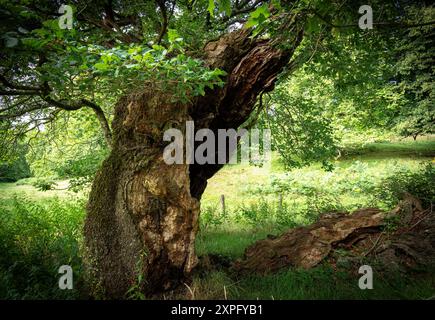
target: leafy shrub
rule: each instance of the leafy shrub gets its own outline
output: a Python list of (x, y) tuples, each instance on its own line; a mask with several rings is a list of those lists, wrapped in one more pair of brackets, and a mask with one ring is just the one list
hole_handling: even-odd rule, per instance
[(78, 192), (82, 190), (90, 185), (96, 172), (99, 168), (102, 162), (107, 155), (107, 150), (103, 149), (91, 154), (85, 154), (75, 159), (71, 159), (67, 160), (63, 163), (55, 170), (59, 177), (70, 178), (69, 183), (69, 190), (74, 192)]
[(269, 222), (273, 219), (274, 215), (274, 209), (268, 202), (262, 199), (257, 203), (251, 203), (247, 205), (243, 204), (238, 207), (236, 211), (236, 220), (239, 222), (246, 223), (253, 226), (256, 226), (262, 223)]
[(226, 214), (224, 215), (219, 212), (216, 206), (205, 206), (201, 209), (200, 220), (200, 224), (202, 229), (205, 229), (211, 226), (215, 227), (223, 224), (227, 216)]
[(31, 175), (30, 168), (25, 158), (24, 154), (20, 154), (17, 159), (10, 162), (0, 162), (0, 182), (14, 182), (20, 179), (30, 177)]
[(41, 191), (46, 191), (54, 189), (55, 185), (56, 187), (56, 182), (51, 178), (38, 178), (32, 185), (36, 188)]
[[(35, 203), (24, 198), (15, 198), (0, 206), (0, 299), (58, 299), (79, 298), (82, 293), (82, 264), (79, 251), (82, 241), (81, 231), (84, 215), (84, 202), (78, 198), (73, 201), (63, 201), (56, 198)], [(70, 265), (73, 271), (74, 290), (59, 290), (58, 285), (59, 276), (58, 270), (61, 265)]]
[(296, 226), (301, 221), (297, 222), (298, 218), (301, 213), (294, 209), (296, 208), (290, 207), (284, 200), (280, 206), (278, 201), (274, 202), (266, 200), (262, 198), (259, 202), (250, 203), (246, 205), (242, 204), (236, 210), (234, 219), (235, 221), (243, 224), (247, 224), (251, 226), (256, 227), (266, 224), (274, 224), (279, 226), (292, 227)]
[(93, 176), (98, 169), (102, 161), (105, 157), (106, 153), (104, 152), (96, 152), (93, 154), (86, 154), (76, 159), (71, 159), (67, 160), (60, 166), (56, 170), (57, 174), (61, 177), (69, 178), (78, 177), (82, 177)]
[(35, 177), (27, 177), (29, 178), (24, 178), (17, 181), (16, 181), (15, 185), (19, 186), (22, 185), (34, 185), (39, 178)]
[(302, 191), (307, 198), (307, 208), (305, 211), (305, 216), (313, 222), (321, 213), (340, 211), (344, 210), (340, 202), (334, 194), (327, 192), (318, 190), (317, 188), (309, 187), (305, 187)]
[(382, 181), (377, 188), (376, 197), (381, 201), (389, 206), (394, 206), (402, 197), (405, 192), (409, 193), (421, 200), (424, 206), (429, 206), (430, 204), (435, 202), (435, 168), (433, 164), (429, 162), (422, 166), (418, 171), (414, 172), (406, 168), (396, 172)]
[(90, 186), (93, 180), (93, 176), (85, 176), (83, 177), (79, 177), (70, 179), (69, 182), (68, 190), (78, 193), (77, 192), (84, 190), (86, 187)]

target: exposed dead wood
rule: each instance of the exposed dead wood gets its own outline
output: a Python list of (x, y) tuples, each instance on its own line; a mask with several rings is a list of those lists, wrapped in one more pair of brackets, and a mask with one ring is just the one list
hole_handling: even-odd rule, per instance
[[(376, 257), (378, 262), (386, 266), (398, 268), (420, 265), (434, 265), (435, 259), (435, 219), (433, 213), (423, 209), (419, 201), (410, 195), (406, 195), (404, 200), (393, 210), (389, 212), (383, 212), (379, 209), (369, 208), (358, 210), (352, 213), (337, 213), (324, 215), (314, 224), (289, 230), (279, 237), (271, 237), (257, 242), (253, 245), (246, 249), (243, 259), (235, 262), (233, 268), (239, 272), (254, 272), (262, 274), (274, 272), (286, 267), (312, 268), (328, 258), (334, 264), (333, 252), (338, 249), (347, 250), (350, 256), (357, 257)], [(394, 232), (383, 231), (384, 227), (392, 216), (398, 216), (398, 229)]]

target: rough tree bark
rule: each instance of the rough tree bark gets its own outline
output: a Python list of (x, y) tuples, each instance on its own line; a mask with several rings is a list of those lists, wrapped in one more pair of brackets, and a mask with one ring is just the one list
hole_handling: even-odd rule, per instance
[[(208, 43), (204, 49), (204, 61), (211, 68), (221, 68), (228, 73), (225, 87), (211, 90), (190, 104), (173, 103), (169, 95), (150, 86), (142, 92), (131, 94), (121, 99), (116, 106), (113, 124), (113, 147), (110, 155), (96, 175), (90, 196), (85, 224), (85, 239), (88, 255), (88, 264), (107, 298), (124, 298), (129, 288), (137, 283), (139, 273), (145, 278), (139, 289), (149, 294), (174, 288), (190, 273), (197, 263), (194, 246), (200, 208), (199, 200), (209, 180), (223, 165), (166, 165), (163, 159), (163, 132), (170, 127), (183, 130), (186, 120), (193, 120), (196, 128), (209, 128), (213, 130), (220, 128), (237, 128), (249, 117), (259, 93), (272, 89), (277, 76), (289, 62), (294, 50), (279, 50), (266, 40), (251, 40), (249, 30), (242, 29), (228, 34), (216, 41)], [(299, 43), (302, 36), (301, 32), (295, 34), (295, 48)]]

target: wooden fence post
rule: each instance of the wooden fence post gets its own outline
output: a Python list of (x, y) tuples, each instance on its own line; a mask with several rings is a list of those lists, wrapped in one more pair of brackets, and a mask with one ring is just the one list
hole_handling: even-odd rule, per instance
[(225, 215), (226, 214), (225, 203), (225, 196), (222, 194), (220, 198), (221, 205), (222, 209), (222, 215)]

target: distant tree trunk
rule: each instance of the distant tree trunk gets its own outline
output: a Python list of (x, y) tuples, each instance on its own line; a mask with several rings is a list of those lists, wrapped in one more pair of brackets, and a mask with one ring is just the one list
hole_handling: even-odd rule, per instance
[[(191, 104), (171, 103), (173, 97), (152, 87), (138, 93), (133, 93), (121, 99), (117, 104), (113, 124), (113, 147), (110, 155), (96, 175), (89, 200), (85, 225), (85, 240), (90, 268), (107, 298), (125, 298), (127, 290), (137, 283), (139, 273), (144, 277), (139, 289), (149, 295), (176, 287), (188, 276), (197, 263), (194, 247), (200, 209), (199, 201), (208, 181), (223, 165), (167, 165), (163, 160), (163, 132), (169, 127), (184, 129), (186, 120), (193, 120), (196, 128), (209, 128), (215, 132), (219, 128), (238, 128), (249, 116), (253, 108), (258, 94), (272, 89), (276, 78), (290, 60), (294, 50), (279, 50), (271, 46), (267, 40), (252, 41), (248, 30), (238, 30), (206, 45), (203, 59), (210, 68), (218, 67), (228, 72), (225, 87), (207, 91), (205, 96), (197, 98)], [(302, 33), (295, 35), (295, 47), (300, 43)]]

